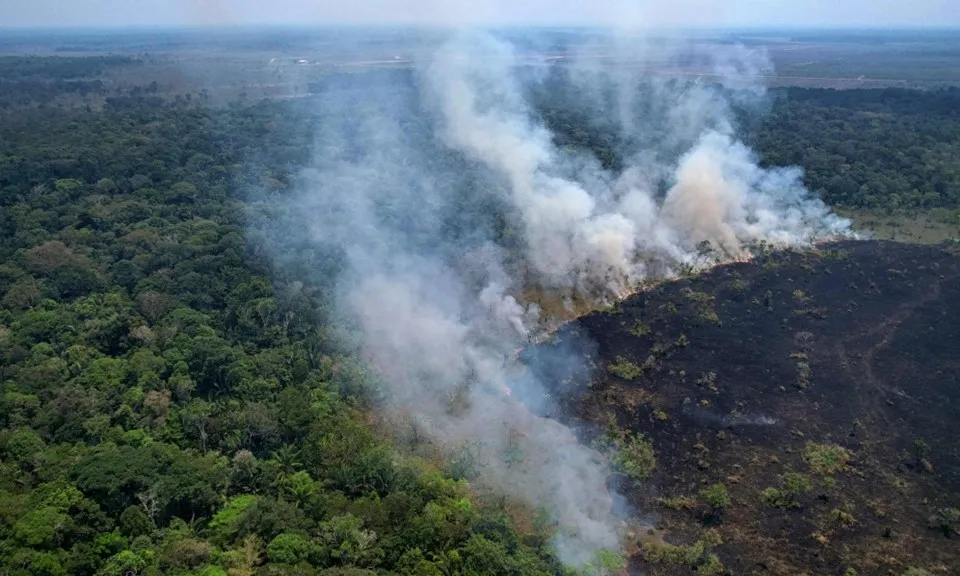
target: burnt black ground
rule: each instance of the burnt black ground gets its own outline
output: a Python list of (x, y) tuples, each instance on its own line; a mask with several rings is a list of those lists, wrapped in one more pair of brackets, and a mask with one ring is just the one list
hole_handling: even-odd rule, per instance
[[(716, 550), (731, 574), (841, 574), (851, 566), (861, 574), (901, 574), (908, 566), (922, 567), (936, 574), (960, 574), (960, 539), (929, 528), (929, 519), (944, 507), (960, 507), (960, 251), (948, 246), (922, 246), (873, 241), (848, 241), (824, 246), (812, 251), (773, 253), (750, 262), (722, 266), (698, 277), (671, 282), (628, 298), (615, 310), (590, 314), (561, 328), (551, 342), (525, 352), (526, 363), (552, 385), (566, 420), (594, 433), (612, 424), (644, 434), (653, 441), (658, 463), (650, 481), (625, 486), (626, 496), (643, 515), (654, 517), (667, 543), (691, 543), (711, 524), (725, 540)], [(703, 504), (692, 510), (672, 510), (656, 503), (660, 496), (695, 496), (705, 485), (723, 481), (733, 500), (721, 523), (705, 516)], [(854, 457), (831, 489), (802, 457), (807, 441), (845, 446)], [(813, 491), (799, 498), (799, 508), (779, 510), (761, 501), (760, 492), (788, 472), (800, 472), (812, 479)], [(594, 373), (587, 387), (581, 374), (543, 373), (536, 357), (549, 352), (569, 354), (579, 349)], [(606, 368), (620, 357), (645, 368), (643, 375), (630, 381), (613, 376)], [(690, 568), (646, 565), (638, 553), (632, 567), (653, 574), (690, 574)], [(844, 527), (834, 510), (850, 513), (856, 523)], [(917, 460), (917, 440), (930, 447)]]

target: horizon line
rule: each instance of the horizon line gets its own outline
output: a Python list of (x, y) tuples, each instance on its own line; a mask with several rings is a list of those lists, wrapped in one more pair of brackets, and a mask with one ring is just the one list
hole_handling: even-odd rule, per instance
[(191, 23), (74, 25), (56, 24), (34, 25), (5, 25), (0, 22), (0, 32), (165, 32), (199, 30), (242, 30), (246, 31), (278, 29), (295, 30), (365, 29), (411, 29), (430, 30), (473, 29), (552, 29), (559, 30), (665, 32), (704, 31), (727, 32), (759, 31), (776, 32), (816, 31), (827, 32), (834, 31), (891, 32), (914, 31), (929, 31), (960, 32), (960, 24), (908, 24), (882, 25), (874, 23), (827, 23), (809, 24), (755, 23), (733, 24), (721, 26), (703, 25), (672, 26), (668, 25), (625, 27), (605, 23), (523, 22), (456, 23), (386, 22), (299, 23), (293, 22), (276, 22), (266, 23), (243, 22), (239, 23)]

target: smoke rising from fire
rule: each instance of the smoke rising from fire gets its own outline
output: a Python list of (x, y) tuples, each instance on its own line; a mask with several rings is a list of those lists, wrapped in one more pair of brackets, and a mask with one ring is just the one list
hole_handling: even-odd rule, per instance
[[(622, 526), (613, 514), (614, 499), (607, 489), (608, 465), (602, 455), (578, 442), (573, 430), (545, 416), (556, 410), (548, 389), (513, 359), (542, 319), (537, 306), (520, 297), (528, 284), (602, 302), (624, 296), (652, 274), (664, 275), (696, 261), (698, 246), (707, 241), (730, 259), (745, 256), (756, 241), (803, 246), (822, 236), (844, 234), (849, 227), (803, 189), (798, 169), (760, 169), (751, 151), (736, 139), (728, 105), (721, 90), (693, 83), (645, 83), (640, 74), (594, 63), (590, 70), (526, 64), (522, 67), (511, 45), (482, 33), (457, 34), (411, 71), (374, 72), (331, 78), (317, 105), (321, 121), (314, 161), (292, 206), (299, 218), (309, 220), (309, 241), (342, 254), (347, 270), (339, 279), (338, 309), (355, 324), (362, 352), (382, 374), (389, 402), (414, 414), (437, 443), (453, 449), (469, 446), (480, 468), (480, 481), (551, 513), (560, 525), (555, 542), (559, 558), (570, 565), (583, 565), (600, 549), (618, 549)], [(620, 168), (610, 168), (585, 150), (559, 147), (537, 103), (559, 77), (583, 119), (619, 136)], [(572, 355), (554, 360), (571, 363)]]

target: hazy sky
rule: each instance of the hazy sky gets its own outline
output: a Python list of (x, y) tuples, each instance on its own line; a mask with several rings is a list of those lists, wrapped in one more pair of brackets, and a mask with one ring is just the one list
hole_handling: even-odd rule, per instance
[(0, 27), (45, 26), (140, 26), (197, 25), (380, 23), (472, 23), (619, 24), (680, 27), (781, 25), (792, 26), (832, 25), (841, 26), (960, 26), (960, 0), (722, 0), (308, 0), (0, 0)]

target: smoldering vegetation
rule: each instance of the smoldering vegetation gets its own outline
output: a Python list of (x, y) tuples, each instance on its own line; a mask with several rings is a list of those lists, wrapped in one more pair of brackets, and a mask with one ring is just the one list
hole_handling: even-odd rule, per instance
[[(570, 565), (583, 565), (599, 550), (618, 550), (622, 524), (614, 514), (615, 495), (607, 492), (608, 465), (603, 455), (578, 442), (575, 432), (548, 417), (556, 408), (542, 381), (514, 359), (544, 320), (535, 299), (520, 297), (528, 288), (594, 303), (615, 301), (648, 279), (725, 259), (746, 258), (755, 244), (806, 245), (819, 238), (847, 234), (848, 226), (802, 188), (798, 169), (760, 169), (750, 151), (738, 141), (730, 104), (761, 102), (762, 91), (737, 80), (736, 71), (763, 64), (762, 56), (734, 51), (716, 57), (717, 70), (732, 70), (731, 87), (705, 86), (695, 82), (655, 82), (616, 63), (519, 64), (510, 44), (483, 33), (458, 34), (428, 51), (413, 69), (334, 75), (324, 82), (315, 103), (319, 126), (312, 165), (303, 172), (296, 196), (275, 201), (278, 263), (296, 258), (287, 247), (324, 254), (336, 274), (332, 313), (343, 321), (342, 345), (360, 352), (381, 374), (385, 403), (411, 413), (436, 443), (451, 450), (468, 450), (477, 466), (477, 481), (545, 510), (560, 524), (555, 541), (559, 558)], [(538, 357), (539, 362), (569, 363), (577, 355), (558, 352), (555, 358)], [(595, 138), (602, 155), (572, 143)], [(629, 51), (634, 45), (619, 43), (616, 49)], [(587, 368), (575, 372), (589, 380)]]

